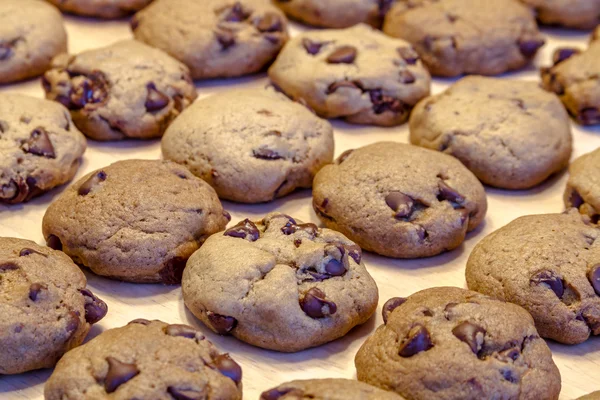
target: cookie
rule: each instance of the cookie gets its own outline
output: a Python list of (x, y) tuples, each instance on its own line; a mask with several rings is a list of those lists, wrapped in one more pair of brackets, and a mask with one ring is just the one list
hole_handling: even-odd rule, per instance
[(577, 400), (600, 400), (600, 391), (595, 391), (597, 392), (593, 392), (586, 395), (578, 398)]
[(600, 125), (600, 40), (593, 40), (587, 50), (583, 52), (578, 49), (570, 48), (559, 48), (555, 50), (553, 57), (553, 66), (541, 68), (542, 85), (546, 90), (556, 93), (560, 98), (569, 112), (580, 125)]
[(177, 119), (167, 131), (162, 141), (162, 151), (165, 158), (186, 166), (196, 175), (214, 187), (220, 198), (246, 203), (266, 202), (286, 195), (298, 188), (310, 188), (315, 174), (325, 165), (332, 162), (334, 151), (333, 129), (327, 121), (320, 119), (303, 106), (290, 100), (282, 94), (269, 88), (265, 89), (242, 89), (214, 95), (198, 101)]
[(407, 0), (396, 2), (386, 16), (383, 29), (388, 35), (406, 40), (413, 45), (432, 75), (449, 77), (466, 74), (495, 75), (522, 68), (530, 62), (544, 42), (543, 36), (539, 33), (535, 19), (530, 9), (516, 0)]
[(292, 381), (282, 384), (261, 394), (260, 400), (299, 400), (303, 399), (326, 400), (402, 400), (402, 397), (394, 393), (385, 391), (358, 381), (346, 379), (310, 379)]
[(166, 128), (179, 113), (193, 102), (197, 95), (187, 67), (160, 50), (156, 49), (134, 40), (124, 40), (103, 48), (90, 50), (74, 56), (63, 54), (55, 58), (51, 69), (44, 75), (43, 84), (47, 98), (59, 102), (69, 108), (76, 125), (89, 137), (96, 140), (119, 140), (127, 138), (148, 139), (162, 136)]
[(513, 304), (501, 302), (468, 290), (451, 287), (440, 287), (419, 291), (406, 299), (398, 298), (390, 299), (384, 308), (384, 324), (362, 345), (355, 358), (358, 379), (386, 390), (391, 390), (413, 400), (457, 399), (466, 400), (493, 399), (558, 399), (561, 386), (560, 373), (553, 361), (551, 352), (544, 340), (540, 338), (530, 315), (523, 309)]
[(41, 0), (1, 0), (0, 5), (0, 73), (0, 84), (10, 83), (39, 76), (49, 68), (53, 57), (67, 50), (67, 37), (61, 14), (55, 8)]
[(487, 208), (487, 202), (484, 188), (474, 175), (455, 158), (441, 153), (405, 144), (389, 142), (380, 142), (341, 154), (334, 165), (325, 166), (317, 175), (313, 183), (313, 207), (317, 215), (326, 226), (342, 233), (366, 250), (390, 257), (403, 258), (414, 258), (432, 256), (458, 247), (464, 240), (466, 233), (474, 229), (483, 221)]
[(45, 400), (108, 399), (173, 399), (177, 400), (198, 399), (242, 400), (242, 369), (227, 353), (223, 354), (196, 329), (190, 326), (138, 319), (123, 327), (107, 330), (86, 344), (67, 353), (60, 361), (44, 387)]
[(585, 154), (573, 161), (569, 167), (569, 177), (564, 194), (564, 202), (567, 209), (574, 207), (578, 209), (580, 213), (589, 216), (592, 222), (596, 223), (600, 222), (600, 148), (592, 152)]
[(286, 13), (289, 17), (301, 22), (318, 27), (329, 28), (346, 28), (361, 23), (366, 23), (374, 27), (380, 27), (383, 21), (383, 17), (388, 10), (393, 0), (330, 0), (325, 2), (318, 0), (274, 0), (274, 3)]
[(136, 39), (163, 50), (184, 63), (188, 66), (194, 79), (240, 76), (258, 72), (272, 61), (288, 38), (287, 21), (284, 14), (267, 0), (155, 0), (151, 5), (136, 14), (132, 20), (132, 29)]
[(77, 171), (86, 148), (86, 139), (73, 124), (68, 111), (60, 105), (50, 101), (17, 94), (4, 94), (0, 95), (0, 203), (14, 204), (25, 202), (71, 180)]
[(572, 209), (565, 213), (523, 216), (517, 219), (483, 239), (474, 249), (469, 258), (466, 269), (467, 284), (470, 289), (522, 306), (531, 313), (541, 336), (566, 344), (576, 344), (587, 340), (591, 334), (600, 335), (600, 239), (600, 228), (589, 224), (589, 219)]
[(328, 118), (345, 118), (349, 123), (389, 126), (397, 125), (406, 121), (413, 106), (421, 99), (429, 95), (431, 77), (409, 44), (401, 40), (390, 38), (366, 25), (360, 24), (347, 29), (312, 31), (303, 33), (290, 40), (269, 70), (269, 76), (273, 82), (292, 98), (304, 101), (321, 116)]
[(172, 162), (155, 160), (127, 160), (118, 162), (86, 175), (61, 194), (48, 208), (43, 219), (43, 234), (49, 246), (63, 251), (79, 264), (91, 269), (96, 274), (125, 281), (146, 283), (159, 282), (170, 284), (179, 283), (187, 258), (200, 247), (206, 237), (225, 228), (230, 217), (223, 209), (215, 192), (210, 186), (182, 167)]
[(102, 319), (108, 310), (106, 304), (86, 288), (86, 278), (79, 268), (63, 253), (38, 245), (32, 241), (6, 237), (0, 237), (0, 349), (0, 375), (15, 374), (37, 369), (53, 367), (63, 354), (82, 343), (92, 325)]
[(538, 21), (543, 24), (550, 25), (558, 25), (570, 28), (583, 29), (591, 29), (595, 27), (600, 20), (600, 0), (520, 0), (535, 9)]
[(540, 88), (537, 82), (471, 76), (462, 79), (442, 93), (422, 101), (415, 107), (410, 119), (410, 140), (412, 144), (440, 151), (458, 158), (468, 168), (485, 184), (506, 189), (527, 189), (539, 184), (568, 165), (572, 149), (572, 137), (569, 117), (559, 99), (554, 95)]
[(182, 286), (184, 301), (189, 310), (214, 332), (221, 334), (230, 334), (243, 341), (259, 347), (285, 352), (294, 352), (323, 344), (343, 336), (352, 328), (367, 321), (376, 309), (378, 298), (377, 286), (361, 262), (361, 249), (340, 233), (327, 229), (320, 229), (314, 224), (300, 221), (281, 213), (271, 213), (262, 220), (254, 222), (247, 219), (221, 233), (210, 236), (200, 250), (191, 256), (184, 271)]
[(65, 12), (90, 17), (96, 17), (110, 19), (123, 17), (140, 10), (152, 2), (152, 0), (47, 0)]

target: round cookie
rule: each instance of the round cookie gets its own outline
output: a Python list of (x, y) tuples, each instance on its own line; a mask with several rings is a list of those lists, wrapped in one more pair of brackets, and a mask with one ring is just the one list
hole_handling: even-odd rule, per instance
[(268, 0), (155, 0), (152, 4), (134, 16), (131, 23), (135, 38), (152, 46), (162, 49), (188, 66), (194, 79), (201, 79), (223, 77), (234, 77), (258, 72), (272, 61), (288, 38), (286, 17)]
[(53, 367), (63, 354), (82, 343), (93, 324), (102, 319), (107, 311), (107, 305), (86, 288), (86, 278), (79, 268), (63, 253), (36, 244), (32, 241), (6, 237), (0, 237), (0, 349), (0, 375), (15, 374), (37, 369)]
[(90, 50), (75, 56), (63, 54), (55, 58), (51, 69), (44, 75), (43, 84), (47, 98), (61, 103), (70, 109), (75, 124), (89, 137), (96, 140), (118, 140), (128, 138), (147, 139), (161, 136), (166, 128), (179, 113), (193, 102), (197, 95), (187, 67), (160, 50), (156, 49), (134, 40), (124, 40), (103, 48)]
[(562, 170), (568, 165), (572, 149), (572, 138), (569, 116), (558, 98), (540, 88), (538, 83), (476, 76), (470, 76), (462, 79), (442, 93), (422, 101), (414, 109), (410, 119), (410, 140), (412, 144), (444, 152), (457, 158), (485, 184), (508, 189), (526, 189), (540, 184), (551, 175)]
[(14, 204), (25, 202), (71, 180), (78, 170), (82, 156), (86, 148), (86, 139), (73, 124), (67, 109), (54, 102), (18, 94), (0, 94), (0, 203)]
[(568, 344), (576, 344), (587, 340), (590, 334), (600, 335), (600, 239), (600, 228), (590, 224), (588, 218), (571, 209), (567, 213), (524, 216), (517, 219), (483, 239), (474, 249), (469, 258), (466, 269), (467, 284), (470, 289), (522, 306), (531, 313), (541, 336)]
[(89, 268), (96, 274), (125, 281), (146, 283), (159, 282), (170, 284), (179, 283), (187, 258), (198, 249), (208, 236), (225, 228), (230, 217), (223, 209), (215, 192), (210, 186), (184, 168), (172, 162), (155, 160), (127, 160), (118, 162), (86, 175), (64, 192), (49, 206), (43, 219), (43, 234), (50, 247), (62, 250), (77, 263)]
[(266, 391), (261, 394), (260, 400), (296, 400), (303, 399), (326, 400), (401, 400), (404, 398), (392, 392), (385, 391), (362, 382), (346, 379), (311, 379), (307, 380), (297, 380), (284, 383), (272, 389)]
[(568, 48), (560, 48), (555, 50), (553, 57), (554, 66), (541, 68), (542, 85), (547, 90), (557, 94), (569, 112), (580, 125), (600, 125), (600, 41), (593, 39), (587, 50), (582, 52), (578, 49)]
[(304, 23), (318, 27), (331, 28), (346, 28), (361, 23), (366, 23), (375, 27), (380, 27), (382, 23), (384, 15), (388, 10), (393, 0), (330, 0), (326, 1), (318, 0), (274, 0), (274, 3), (286, 13), (289, 17)]
[(313, 183), (313, 207), (317, 215), (327, 227), (341, 232), (366, 250), (397, 258), (414, 258), (432, 256), (458, 247), (464, 240), (466, 233), (476, 228), (484, 219), (488, 207), (484, 188), (474, 175), (456, 159), (450, 156), (411, 145), (389, 142), (380, 142), (341, 154), (335, 164), (324, 167), (317, 175)]
[(332, 162), (334, 153), (333, 129), (328, 122), (317, 117), (302, 105), (294, 102), (271, 88), (263, 89), (243, 89), (214, 95), (198, 101), (169, 127), (162, 141), (162, 151), (165, 158), (184, 165), (215, 188), (220, 198), (246, 203), (266, 202), (286, 195), (298, 188), (310, 188), (315, 174), (325, 165)]
[(123, 17), (140, 10), (152, 2), (152, 0), (48, 0), (64, 12), (91, 17), (97, 17), (110, 19)]
[(600, 222), (600, 148), (592, 152), (583, 155), (572, 162), (569, 167), (569, 177), (564, 194), (564, 202), (567, 209), (573, 207), (577, 208), (581, 214), (588, 215), (594, 224)]
[(591, 29), (598, 25), (600, 18), (600, 0), (521, 0), (526, 4), (534, 8), (537, 14), (537, 18), (540, 23), (551, 25), (560, 25), (565, 27), (581, 29)]
[(394, 391), (412, 400), (460, 399), (465, 400), (494, 399), (524, 399), (557, 400), (561, 386), (560, 372), (553, 361), (551, 352), (544, 340), (540, 338), (530, 315), (523, 309), (513, 304), (501, 302), (468, 290), (451, 287), (439, 287), (421, 291), (405, 299), (399, 298), (389, 299), (384, 317), (386, 322), (362, 345), (355, 358), (358, 379), (386, 390)]
[(190, 326), (138, 319), (123, 327), (107, 330), (89, 342), (67, 353), (60, 361), (44, 387), (45, 400), (111, 399), (173, 399), (177, 400), (200, 399), (242, 400), (241, 367), (227, 354), (221, 354), (212, 343), (205, 339), (201, 332)]
[(0, 5), (0, 84), (10, 83), (38, 76), (49, 68), (52, 58), (58, 54), (67, 51), (67, 36), (61, 15), (55, 8), (41, 0), (1, 0)]
[(293, 38), (284, 48), (269, 70), (269, 76), (273, 82), (292, 98), (304, 101), (320, 115), (327, 118), (345, 118), (349, 123), (393, 126), (406, 122), (413, 106), (421, 99), (429, 95), (431, 77), (409, 44), (401, 40), (391, 38), (365, 24), (360, 24), (346, 29), (311, 31), (303, 33)]
[(388, 35), (404, 39), (413, 45), (432, 75), (441, 76), (457, 76), (463, 74), (495, 75), (521, 68), (528, 64), (544, 43), (543, 36), (539, 33), (535, 19), (530, 9), (516, 0), (412, 0), (396, 2), (386, 16), (383, 29)]
[(243, 341), (259, 347), (285, 352), (294, 352), (317, 346), (344, 336), (350, 329), (367, 321), (376, 309), (378, 298), (378, 288), (361, 261), (361, 249), (340, 233), (326, 229), (320, 229), (312, 223), (305, 224), (282, 213), (271, 213), (262, 220), (254, 222), (247, 219), (221, 233), (210, 236), (200, 250), (191, 256), (184, 271), (182, 286), (184, 301), (189, 310), (206, 325), (218, 334), (230, 334)]

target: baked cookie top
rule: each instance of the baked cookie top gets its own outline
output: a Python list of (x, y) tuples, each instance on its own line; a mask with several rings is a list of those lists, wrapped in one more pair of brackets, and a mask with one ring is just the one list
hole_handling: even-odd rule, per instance
[(526, 4), (533, 7), (536, 13), (538, 21), (544, 24), (553, 25), (559, 25), (571, 28), (584, 29), (591, 29), (597, 26), (600, 19), (600, 0), (521, 0)]
[(141, 9), (149, 4), (154, 0), (47, 0), (63, 11), (84, 16), (107, 18), (118, 18), (123, 17)]

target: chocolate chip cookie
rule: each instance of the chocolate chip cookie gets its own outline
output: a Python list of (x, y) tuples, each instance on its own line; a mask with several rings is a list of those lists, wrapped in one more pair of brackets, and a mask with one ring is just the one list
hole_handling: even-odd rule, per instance
[(86, 278), (79, 268), (63, 253), (36, 244), (32, 241), (6, 237), (0, 237), (0, 349), (0, 375), (15, 374), (37, 369), (53, 367), (64, 353), (82, 343), (92, 325), (102, 319), (108, 310), (106, 304), (86, 288)]
[(301, 400), (305, 399), (324, 400), (401, 400), (404, 398), (392, 392), (385, 391), (362, 382), (346, 379), (312, 379), (308, 380), (297, 380), (284, 383), (272, 389), (266, 391), (261, 394), (260, 400)]
[(559, 48), (555, 50), (553, 57), (553, 66), (541, 68), (542, 84), (544, 88), (557, 94), (560, 98), (569, 112), (580, 125), (595, 125), (600, 124), (600, 40), (592, 40), (588, 49), (584, 51), (574, 48)]
[(592, 222), (596, 224), (600, 222), (600, 148), (575, 159), (569, 167), (570, 174), (564, 194), (564, 202), (567, 209), (573, 207), (577, 208), (581, 214), (588, 215)]
[(316, 0), (274, 0), (274, 3), (282, 9), (289, 17), (304, 23), (319, 27), (330, 28), (346, 28), (361, 23), (366, 23), (375, 27), (380, 27), (383, 21), (383, 17), (394, 0), (330, 0), (326, 1)]
[(152, 0), (47, 0), (65, 12), (91, 17), (97, 17), (110, 19), (123, 17), (140, 10), (152, 2)]
[(135, 40), (125, 40), (103, 48), (90, 50), (74, 56), (63, 54), (55, 58), (51, 69), (44, 75), (43, 84), (47, 98), (61, 103), (69, 109), (76, 124), (87, 136), (96, 140), (119, 140), (127, 138), (148, 139), (162, 136), (165, 129), (180, 112), (193, 102), (197, 95), (187, 67), (165, 53)]
[(289, 96), (305, 102), (320, 115), (327, 118), (343, 118), (352, 123), (391, 126), (400, 124), (406, 121), (413, 106), (430, 93), (430, 77), (415, 51), (404, 41), (388, 37), (365, 24), (360, 24), (351, 28), (334, 30), (309, 31), (295, 37), (287, 44), (269, 70), (270, 79)]
[(543, 36), (539, 33), (535, 19), (530, 9), (517, 0), (406, 0), (396, 2), (386, 16), (383, 29), (388, 35), (406, 40), (413, 45), (432, 74), (438, 76), (457, 76), (463, 74), (495, 75), (522, 68), (530, 62), (544, 42)]
[(67, 37), (61, 14), (55, 8), (41, 0), (1, 0), (0, 5), (0, 24), (2, 28), (0, 32), (0, 84), (10, 83), (38, 76), (48, 69), (53, 57), (67, 50)]
[(341, 154), (334, 165), (325, 166), (317, 175), (313, 183), (313, 207), (317, 215), (327, 227), (341, 232), (366, 250), (397, 258), (412, 258), (432, 256), (457, 247), (463, 242), (467, 232), (476, 228), (486, 216), (487, 204), (484, 188), (474, 175), (455, 158), (441, 153), (411, 145), (389, 142), (380, 142)]
[(271, 213), (262, 220), (254, 222), (247, 219), (221, 233), (210, 236), (200, 250), (190, 258), (184, 271), (182, 286), (184, 301), (191, 312), (213, 331), (220, 334), (230, 334), (243, 341), (259, 347), (285, 352), (294, 352), (323, 344), (343, 336), (352, 328), (367, 321), (376, 309), (378, 298), (377, 286), (361, 262), (361, 249), (340, 233), (327, 229), (320, 229), (312, 223), (305, 223), (281, 213)]
[(592, 29), (600, 22), (600, 0), (520, 0), (534, 9), (536, 11), (538, 22), (549, 25), (558, 25), (571, 28), (584, 29)]
[(412, 144), (444, 152), (457, 158), (485, 184), (507, 189), (526, 189), (540, 184), (551, 175), (564, 169), (568, 164), (572, 149), (572, 138), (569, 116), (558, 98), (539, 87), (538, 83), (524, 81), (473, 76), (461, 79), (444, 92), (421, 101), (414, 110), (410, 119), (410, 140)]
[(188, 66), (194, 79), (239, 76), (258, 72), (272, 61), (288, 38), (286, 16), (268, 0), (155, 0), (152, 4), (134, 16), (131, 24), (135, 38), (167, 52)]
[(150, 160), (127, 160), (118, 162), (86, 175), (68, 189), (49, 206), (43, 219), (43, 234), (49, 246), (63, 251), (79, 264), (89, 268), (96, 274), (125, 281), (146, 283), (159, 282), (169, 284), (179, 283), (187, 258), (198, 249), (208, 236), (225, 228), (230, 217), (223, 209), (215, 192), (210, 186), (179, 165), (168, 161)]
[(327, 121), (317, 117), (302, 105), (294, 102), (271, 88), (235, 90), (212, 96), (197, 102), (178, 118), (167, 131), (162, 141), (162, 150), (165, 158), (184, 165), (196, 175), (210, 184), (221, 198), (246, 203), (266, 202), (286, 195), (298, 188), (310, 188), (315, 174), (325, 165), (332, 162), (334, 149), (333, 129)]
[(221, 353), (196, 329), (190, 326), (138, 319), (123, 327), (107, 330), (86, 344), (67, 353), (59, 362), (44, 388), (45, 400), (108, 399), (173, 399), (178, 400), (201, 399), (242, 400), (242, 369), (227, 353)]
[(60, 105), (50, 101), (17, 94), (0, 94), (0, 203), (14, 204), (25, 202), (39, 195), (71, 180), (78, 170), (82, 156), (86, 148), (86, 139), (73, 124), (68, 111)]
[(522, 306), (531, 313), (541, 336), (568, 344), (576, 344), (587, 340), (590, 334), (600, 335), (600, 228), (591, 224), (588, 217), (580, 215), (574, 208), (565, 213), (525, 216), (517, 219), (486, 237), (474, 249), (467, 263), (466, 276), (469, 288)]
[(464, 400), (495, 399), (520, 399), (557, 400), (561, 388), (560, 373), (553, 361), (551, 352), (544, 340), (540, 338), (530, 315), (523, 309), (513, 304), (501, 302), (468, 290), (450, 287), (439, 287), (421, 291), (405, 299), (399, 298), (390, 299), (384, 308), (385, 323), (362, 345), (355, 358), (358, 379), (387, 390), (391, 390), (413, 400), (459, 399)]

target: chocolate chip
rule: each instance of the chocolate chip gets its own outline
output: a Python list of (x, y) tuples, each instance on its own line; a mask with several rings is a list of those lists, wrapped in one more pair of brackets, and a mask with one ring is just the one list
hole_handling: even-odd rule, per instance
[(550, 289), (555, 293), (557, 297), (562, 298), (564, 291), (564, 286), (561, 278), (552, 271), (545, 270), (536, 273), (530, 277), (530, 285), (542, 285), (542, 284)]
[(30, 137), (27, 141), (22, 144), (21, 148), (24, 152), (53, 159), (56, 158), (55, 151), (52, 142), (51, 142), (47, 132), (43, 127), (39, 127), (31, 132)]
[(352, 149), (344, 151), (337, 159), (336, 162), (337, 166), (338, 165), (344, 162), (354, 151), (353, 149)]
[(68, 334), (71, 335), (76, 332), (80, 325), (79, 314), (73, 311), (68, 312), (69, 319), (65, 329)]
[(268, 160), (272, 160), (283, 159), (284, 157), (279, 154), (275, 151), (267, 148), (261, 147), (263, 148), (255, 149), (253, 151), (253, 157), (260, 159)]
[(93, 324), (99, 321), (107, 314), (108, 308), (106, 303), (97, 297), (88, 289), (80, 289), (79, 292), (84, 296), (85, 302), (85, 316), (86, 320), (89, 324)]
[(215, 31), (215, 36), (224, 51), (225, 50), (236, 44), (236, 39), (234, 33), (229, 31)]
[(249, 17), (251, 13), (243, 8), (242, 4), (238, 1), (232, 6), (227, 9), (223, 10), (223, 19), (228, 22), (240, 22), (245, 20)]
[(577, 48), (559, 48), (554, 51), (553, 56), (553, 61), (554, 65), (556, 65), (566, 60), (574, 55), (581, 53), (581, 51)]
[(345, 248), (348, 254), (357, 264), (361, 264), (362, 254), (362, 250), (358, 245), (352, 244), (354, 245), (344, 245)]
[(600, 110), (596, 108), (586, 108), (581, 110), (577, 116), (578, 122), (584, 125), (594, 125), (600, 123)]
[(237, 384), (241, 383), (242, 376), (242, 371), (240, 366), (227, 354), (221, 354), (215, 358), (213, 362), (215, 366), (223, 375), (228, 377), (233, 380)]
[(127, 382), (137, 375), (138, 375), (140, 371), (135, 364), (128, 364), (120, 361), (113, 357), (107, 357), (106, 360), (108, 364), (108, 370), (104, 384), (106, 392), (111, 393), (115, 391), (118, 387)]
[(10, 58), (14, 55), (14, 52), (11, 44), (9, 43), (3, 43), (1, 44), (0, 45), (0, 61), (4, 61)]
[(446, 304), (444, 311), (444, 315), (445, 319), (450, 320), (451, 320), (453, 316), (452, 313), (453, 309), (459, 304), (454, 302), (453, 302)]
[(499, 360), (503, 362), (508, 362), (517, 360), (521, 353), (518, 348), (509, 348), (509, 349), (498, 352), (494, 357)]
[(279, 400), (281, 397), (286, 396), (286, 399), (293, 400), (300, 399), (304, 399), (304, 393), (301, 389), (293, 388), (287, 388), (281, 389), (276, 388), (269, 390), (262, 393), (259, 400)]
[(415, 325), (409, 332), (406, 338), (405, 338), (400, 346), (398, 354), (402, 357), (408, 358), (413, 356), (421, 352), (426, 351), (430, 349), (434, 346), (432, 343), (430, 335), (428, 331), (424, 326), (420, 325)]
[(328, 94), (330, 94), (335, 92), (339, 89), (341, 88), (362, 89), (361, 85), (357, 82), (344, 80), (342, 81), (337, 81), (328, 86), (327, 93)]
[(405, 303), (407, 299), (406, 298), (398, 297), (394, 297), (392, 298), (391, 298), (383, 305), (382, 310), (382, 315), (384, 322), (384, 324), (387, 324), (388, 318), (391, 313), (398, 307)]
[(279, 15), (271, 12), (268, 12), (257, 21), (255, 21), (255, 25), (257, 29), (261, 32), (277, 32), (282, 31), (283, 25), (281, 19)]
[(182, 257), (174, 257), (166, 262), (165, 266), (159, 271), (159, 275), (162, 282), (170, 285), (177, 284), (181, 283), (182, 276), (186, 265), (187, 259)]
[(3, 272), (11, 270), (16, 270), (20, 268), (15, 264), (10, 262), (8, 262), (6, 263), (0, 264), (0, 272)]
[(400, 78), (399, 79), (400, 82), (404, 84), (411, 84), (415, 82), (416, 80), (415, 76), (409, 71), (407, 70), (401, 70), (399, 73)]
[(32, 177), (27, 177), (24, 181), (22, 177), (18, 177), (18, 178), (10, 180), (8, 184), (3, 185), (0, 189), (0, 201), (9, 204), (16, 204), (27, 201), (43, 192), (42, 190), (38, 188), (36, 179)]
[(78, 193), (80, 196), (84, 196), (88, 195), (95, 186), (102, 182), (106, 180), (107, 174), (103, 171), (98, 171), (90, 176), (78, 189)]
[(152, 322), (146, 319), (140, 318), (139, 319), (135, 319), (129, 322), (128, 325), (133, 324), (139, 324), (147, 326), (148, 325)]
[(317, 288), (310, 288), (304, 295), (304, 296), (300, 301), (300, 305), (303, 311), (311, 318), (322, 318), (336, 313), (337, 307), (334, 302), (326, 300), (326, 296), (324, 292)]
[(320, 51), (323, 45), (323, 43), (313, 41), (307, 38), (303, 38), (302, 40), (302, 44), (305, 49), (309, 54), (314, 55), (318, 54)]
[(177, 337), (182, 337), (192, 339), (196, 338), (198, 330), (188, 325), (180, 324), (174, 324), (168, 325), (165, 329), (165, 333), (170, 336)]
[(158, 111), (164, 108), (169, 104), (170, 100), (169, 96), (165, 94), (157, 89), (154, 83), (148, 83), (146, 87), (147, 89), (147, 97), (145, 103), (145, 107), (148, 112), (153, 112)]
[(46, 255), (42, 253), (29, 248), (22, 248), (19, 254), (20, 257), (28, 256), (32, 254), (37, 254), (42, 256), (47, 257)]
[(373, 105), (373, 110), (375, 114), (380, 114), (384, 112), (389, 111), (396, 113), (403, 113), (407, 112), (405, 105), (399, 100), (395, 98), (390, 96), (384, 95), (382, 89), (373, 89), (369, 91), (370, 99)]
[(385, 199), (386, 204), (395, 212), (395, 218), (406, 218), (410, 216), (413, 211), (413, 207), (415, 203), (412, 198), (400, 192), (390, 192)]
[(52, 234), (46, 238), (46, 242), (47, 246), (55, 250), (62, 250), (63, 247), (60, 238)]
[(453, 335), (460, 340), (468, 345), (471, 349), (474, 354), (477, 354), (481, 349), (483, 345), (486, 330), (480, 326), (470, 322), (466, 321), (455, 327), (452, 331)]
[(569, 202), (572, 207), (579, 208), (584, 202), (583, 198), (581, 196), (577, 191), (573, 190), (570, 195), (569, 198)]
[(34, 283), (30, 285), (29, 294), (29, 299), (35, 302), (36, 301), (38, 296), (42, 289), (47, 289), (47, 286), (43, 284), (39, 283)]
[(301, 224), (297, 225), (291, 222), (287, 222), (285, 226), (281, 228), (282, 234), (289, 235), (295, 233), (299, 231), (303, 231), (307, 233), (312, 237), (316, 236), (318, 232), (318, 228), (314, 223), (309, 223)]
[(413, 48), (409, 47), (399, 47), (401, 48), (397, 48), (397, 51), (400, 56), (407, 64), (412, 65), (416, 64), (419, 59), (419, 57), (417, 53)]
[(70, 96), (70, 101), (69, 108), (74, 109), (84, 108), (87, 104), (95, 104), (104, 102), (108, 96), (108, 82), (104, 74), (98, 71), (94, 71), (94, 72), (86, 76), (84, 80), (74, 87)]
[(245, 219), (233, 227), (228, 229), (224, 232), (224, 236), (228, 236), (236, 238), (241, 238), (253, 242), (259, 239), (260, 233), (257, 227), (253, 222), (248, 219)]
[(600, 295), (600, 264), (596, 264), (589, 270), (588, 274), (588, 278), (597, 295)]
[(520, 39), (518, 43), (520, 52), (527, 58), (533, 57), (541, 47), (545, 44), (545, 40), (541, 38), (537, 37), (526, 37)]
[(503, 378), (508, 381), (512, 383), (516, 383), (518, 382), (518, 378), (514, 375), (513, 371), (512, 371), (508, 369), (501, 369), (500, 372)]
[(462, 203), (465, 201), (465, 197), (452, 188), (443, 181), (438, 182), (438, 188), (439, 192), (437, 196), (438, 201), (447, 201), (451, 202), (454, 208), (460, 208)]
[(341, 46), (336, 49), (327, 57), (326, 61), (331, 64), (340, 64), (338, 63), (350, 64), (354, 62), (357, 54), (356, 48), (352, 46)]
[(214, 331), (221, 335), (225, 335), (235, 328), (237, 324), (237, 320), (230, 316), (226, 316), (214, 313), (208, 310), (206, 313), (210, 325)]
[(166, 391), (176, 400), (203, 400), (207, 399), (207, 393), (204, 391), (200, 391), (192, 389), (180, 389), (173, 386), (169, 386)]
[(343, 264), (339, 261), (335, 259), (331, 259), (325, 266), (325, 270), (329, 275), (334, 276), (340, 276), (344, 275), (347, 271)]
[(316, 201), (313, 197), (313, 208), (316, 214), (322, 218), (332, 221), (335, 221), (335, 219), (326, 213), (326, 208), (329, 202), (328, 198), (325, 198), (320, 205), (316, 203)]
[(302, 240), (300, 239), (295, 239), (294, 242), (294, 244), (296, 248), (300, 247), (301, 243), (302, 245)]

